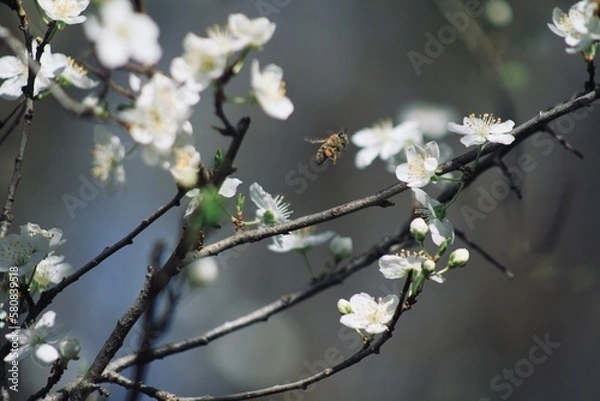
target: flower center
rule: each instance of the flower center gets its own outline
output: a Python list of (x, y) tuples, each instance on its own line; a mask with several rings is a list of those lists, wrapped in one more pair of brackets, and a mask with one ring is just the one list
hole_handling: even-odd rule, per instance
[(71, 0), (57, 0), (59, 1), (55, 1), (55, 10), (57, 15), (65, 16), (69, 16), (78, 12), (75, 7), (76, 2), (75, 2)]
[(425, 167), (425, 161), (422, 155), (417, 155), (416, 158), (411, 161), (408, 166), (409, 172), (412, 176), (419, 177), (425, 177), (428, 175), (426, 170)]
[(490, 113), (485, 113), (477, 116), (473, 114), (469, 115), (470, 120), (467, 124), (474, 132), (475, 130), (475, 135), (486, 137), (490, 134), (490, 129), (493, 125), (500, 124), (502, 120), (499, 118), (494, 117), (494, 115)]
[(175, 152), (175, 168), (185, 168), (191, 166), (192, 162), (191, 164), (192, 159), (190, 153), (185, 151), (186, 150), (178, 149)]
[(565, 15), (562, 16), (558, 22), (558, 25), (565, 31), (570, 31), (573, 29), (573, 25), (570, 16), (565, 14)]

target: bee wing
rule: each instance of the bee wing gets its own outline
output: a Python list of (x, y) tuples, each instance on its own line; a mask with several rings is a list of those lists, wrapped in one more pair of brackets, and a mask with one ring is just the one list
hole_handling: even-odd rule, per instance
[(305, 140), (306, 141), (310, 143), (325, 143), (327, 140), (327, 138), (304, 138)]

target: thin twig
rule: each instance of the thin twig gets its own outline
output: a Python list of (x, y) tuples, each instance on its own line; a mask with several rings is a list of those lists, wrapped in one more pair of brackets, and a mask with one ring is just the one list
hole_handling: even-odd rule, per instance
[(41, 311), (45, 309), (60, 292), (78, 280), (87, 273), (106, 259), (124, 247), (133, 244), (133, 240), (142, 232), (167, 212), (174, 207), (179, 206), (181, 200), (185, 193), (184, 191), (179, 191), (169, 202), (158, 209), (151, 215), (145, 219), (132, 231), (111, 246), (107, 247), (94, 258), (72, 274), (64, 278), (60, 283), (48, 290), (42, 293), (38, 302), (30, 311), (26, 321), (31, 321), (37, 317)]
[(508, 181), (511, 190), (513, 190), (516, 194), (517, 196), (521, 201), (522, 197), (522, 193), (520, 189), (514, 180), (506, 164), (502, 158), (496, 156), (495, 161), (496, 165), (498, 166)]
[[(393, 246), (404, 246), (411, 240), (408, 234), (408, 225), (404, 225), (395, 235), (384, 238), (365, 253), (356, 256), (344, 264), (334, 273), (311, 282), (308, 286), (296, 292), (284, 295), (277, 300), (239, 318), (224, 323), (201, 335), (178, 342), (166, 344), (151, 351), (152, 359), (159, 359), (197, 347), (204, 346), (217, 339), (256, 323), (267, 321), (271, 316), (288, 309), (335, 285), (339, 285), (347, 278), (358, 271), (370, 265), (382, 255), (389, 252)], [(107, 371), (119, 371), (136, 363), (140, 355), (133, 354), (117, 359), (107, 367)]]
[(496, 267), (509, 279), (513, 279), (514, 275), (507, 267), (498, 261), (490, 254), (475, 242), (470, 239), (465, 232), (455, 228), (456, 236), (460, 238), (464, 242), (477, 252), (481, 254), (481, 256), (489, 262)]
[[(134, 376), (134, 382), (142, 384), (147, 370), (151, 346), (163, 335), (167, 332), (176, 314), (175, 311), (182, 292), (182, 285), (169, 287), (165, 297), (166, 300), (161, 308), (162, 312), (158, 313), (158, 306), (160, 303), (158, 297), (154, 299), (144, 316), (144, 332), (139, 351), (137, 353), (140, 357), (137, 362)], [(153, 270), (158, 268), (161, 264), (162, 256), (165, 247), (164, 243), (161, 242), (156, 244), (152, 257), (152, 262), (148, 278), (151, 279)], [(137, 400), (139, 393), (139, 389), (135, 388), (128, 396), (128, 400), (133, 401)], [(184, 283), (180, 279), (179, 283)]]
[(230, 136), (234, 137), (238, 135), (238, 131), (230, 122), (225, 113), (223, 108), (226, 97), (224, 90), (225, 86), (236, 74), (236, 66), (244, 59), (247, 54), (247, 51), (242, 51), (239, 55), (224, 71), (222, 75), (215, 80), (214, 105), (216, 115), (221, 121), (224, 124), (225, 128), (216, 128), (220, 133), (226, 136)]
[(39, 400), (45, 397), (55, 385), (59, 382), (63, 375), (66, 368), (60, 364), (60, 362), (53, 365), (53, 371), (52, 375), (48, 379), (46, 385), (41, 389), (29, 397), (28, 396), (27, 401), (34, 401)]
[(12, 211), (19, 183), (22, 177), (23, 161), (30, 133), (34, 110), (33, 106), (33, 102), (31, 99), (27, 99), (26, 104), (26, 109), (24, 117), (24, 123), (18, 153), (15, 159), (11, 181), (9, 187), (7, 196), (0, 219), (0, 238), (4, 238), (6, 235), (14, 218)]
[(594, 60), (592, 59), (587, 62), (588, 79), (585, 83), (584, 88), (585, 91), (590, 91), (594, 89), (596, 85), (595, 80), (595, 67)]
[[(14, 0), (12, 9), (15, 10), (20, 20), (20, 24), (19, 28), (23, 33), (24, 37), (24, 41), (28, 46), (32, 43), (33, 37), (29, 30), (29, 22), (27, 14), (23, 6), (22, 0)], [(0, 24), (0, 30), (3, 28)], [(16, 51), (15, 54), (19, 54)]]
[(383, 333), (379, 339), (365, 346), (354, 354), (341, 362), (329, 368), (323, 370), (306, 378), (293, 382), (284, 384), (276, 385), (258, 390), (222, 396), (213, 396), (207, 395), (199, 397), (178, 397), (173, 394), (158, 390), (152, 387), (139, 385), (114, 372), (110, 372), (107, 377), (110, 381), (121, 385), (127, 388), (134, 385), (147, 395), (159, 400), (166, 401), (176, 399), (180, 401), (230, 401), (246, 399), (252, 399), (299, 389), (305, 390), (310, 385), (321, 381), (358, 363), (367, 357), (374, 354), (379, 354), (381, 347), (392, 338), (393, 332), (398, 321), (402, 314), (411, 309), (411, 307), (416, 301), (415, 296), (407, 300), (408, 289), (412, 280), (412, 271), (406, 279), (400, 298), (399, 303), (392, 319), (388, 325), (388, 330)]
[(554, 138), (567, 150), (571, 152), (576, 156), (582, 160), (584, 159), (584, 155), (569, 143), (562, 135), (558, 134), (554, 128), (549, 126), (544, 127), (544, 131)]
[[(41, 294), (37, 303), (30, 308), (27, 317), (20, 326), (24, 328), (26, 324), (33, 322), (46, 307), (50, 305), (55, 297), (70, 285), (79, 280), (82, 276), (90, 271), (97, 266), (103, 261), (124, 247), (133, 244), (133, 239), (172, 208), (179, 205), (182, 197), (186, 194), (181, 190), (173, 199), (166, 204), (162, 206), (150, 216), (144, 220), (132, 231), (124, 237), (112, 245), (106, 248), (93, 259), (84, 265), (72, 274), (64, 278), (60, 283)], [(10, 349), (10, 345), (7, 341), (0, 349), (0, 358), (4, 358), (8, 353)]]

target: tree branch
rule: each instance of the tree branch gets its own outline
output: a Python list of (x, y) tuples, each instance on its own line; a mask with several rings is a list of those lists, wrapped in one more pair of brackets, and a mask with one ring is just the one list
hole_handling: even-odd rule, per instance
[[(122, 317), (102, 348), (83, 379), (68, 386), (65, 391), (73, 399), (81, 399), (95, 388), (110, 360), (121, 347), (125, 337), (152, 300), (168, 283), (173, 276), (179, 273), (182, 261), (189, 249), (182, 239), (177, 247), (163, 267), (154, 278), (153, 282), (149, 287), (145, 286), (132, 306)], [(196, 256), (201, 257), (217, 254), (225, 250), (244, 243), (257, 241), (272, 236), (285, 233), (300, 228), (331, 220), (367, 207), (381, 204), (382, 201), (407, 189), (403, 182), (389, 187), (373, 195), (317, 213), (275, 226), (238, 233), (226, 239), (207, 246), (198, 252)], [(542, 112), (512, 131), (516, 139), (510, 147), (491, 143), (483, 149), (482, 156), (498, 151), (502, 153), (507, 152), (529, 136), (538, 131), (551, 121), (574, 110), (587, 106), (598, 98), (598, 89)], [(458, 169), (475, 160), (478, 150), (474, 150), (440, 166), (439, 173), (444, 174)], [(483, 171), (484, 162), (481, 162), (479, 171)], [(485, 168), (492, 167), (490, 162)], [(486, 158), (486, 162), (493, 158)]]
[(0, 219), (0, 238), (4, 238), (6, 235), (14, 218), (12, 211), (19, 183), (22, 177), (22, 172), (24, 157), (31, 129), (34, 111), (32, 99), (27, 99), (26, 104), (26, 108), (24, 118), (24, 123), (18, 153), (15, 159), (12, 177), (9, 187), (7, 196)]

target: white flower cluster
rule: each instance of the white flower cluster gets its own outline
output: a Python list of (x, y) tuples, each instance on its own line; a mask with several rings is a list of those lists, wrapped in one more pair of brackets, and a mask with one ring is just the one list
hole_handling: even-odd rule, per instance
[[(50, 44), (45, 44), (42, 50), (40, 46), (40, 41), (34, 39), (31, 44), (31, 57), (37, 60), (38, 52), (43, 52), (39, 60), (39, 70), (34, 83), (33, 96), (37, 96), (50, 87), (52, 80), (56, 79), (60, 83), (67, 86), (71, 85), (83, 89), (89, 89), (94, 87), (99, 83), (86, 77), (87, 71), (71, 58), (59, 53), (52, 53)], [(0, 79), (5, 80), (0, 87), (0, 97), (9, 100), (18, 99), (23, 93), (23, 89), (27, 84), (28, 80), (30, 59), (25, 48), (16, 56), (5, 56), (0, 58)], [(64, 24), (74, 25), (84, 22), (87, 18), (80, 14), (89, 6), (89, 0), (38, 0), (37, 3), (48, 19)]]
[[(224, 27), (216, 26), (208, 29), (207, 37), (201, 37), (193, 33), (188, 33), (183, 40), (184, 55), (173, 59), (170, 65), (170, 76), (158, 72), (145, 82), (135, 75), (130, 75), (130, 84), (137, 96), (133, 105), (118, 112), (118, 119), (127, 129), (134, 142), (142, 147), (142, 159), (149, 165), (158, 165), (169, 171), (178, 185), (184, 188), (193, 188), (197, 182), (201, 158), (193, 143), (193, 129), (189, 121), (193, 106), (199, 102), (201, 92), (209, 87), (230, 68), (228, 74), (237, 74), (248, 52), (252, 49), (259, 48), (270, 40), (276, 25), (265, 18), (250, 19), (241, 14), (229, 15), (228, 24)], [(99, 18), (91, 17), (85, 26), (88, 37), (96, 43), (96, 53), (100, 62), (108, 68), (122, 66), (130, 59), (143, 64), (155, 64), (162, 54), (158, 45), (158, 28), (148, 15), (135, 13), (127, 0), (109, 0), (101, 4)], [(293, 104), (285, 95), (281, 69), (273, 65), (268, 65), (262, 73), (259, 69), (258, 61), (253, 60), (251, 71), (252, 94), (268, 115), (285, 120), (293, 110)], [(94, 175), (111, 188), (126, 181), (123, 167), (124, 149), (116, 135), (96, 135), (96, 145), (94, 149)], [(228, 59), (237, 54), (237, 59), (229, 66)]]
[[(183, 42), (184, 54), (171, 62), (170, 71), (173, 78), (193, 91), (200, 92), (208, 87), (226, 71), (228, 58), (237, 52), (260, 48), (270, 40), (275, 30), (275, 24), (263, 17), (252, 20), (241, 14), (231, 14), (228, 19), (228, 24), (224, 27), (216, 26), (207, 30), (207, 37), (201, 37), (193, 33), (188, 33)], [(292, 102), (285, 95), (285, 87), (282, 69), (275, 65), (268, 65), (261, 73), (258, 61), (253, 59), (251, 67), (251, 84), (254, 97), (268, 116), (279, 119), (287, 119), (294, 109)], [(244, 61), (242, 56), (238, 62)]]
[[(444, 282), (443, 274), (453, 268), (465, 266), (469, 258), (469, 251), (463, 248), (455, 250), (450, 256), (447, 265), (443, 270), (436, 271), (436, 262), (440, 255), (431, 256), (426, 251), (412, 252), (402, 250), (398, 255), (384, 255), (379, 260), (379, 270), (386, 279), (399, 279), (404, 278), (411, 274), (411, 280), (407, 297), (416, 296), (421, 290), (426, 280), (431, 280), (440, 283)], [(374, 335), (387, 331), (399, 304), (399, 299), (397, 295), (391, 294), (377, 300), (365, 293), (359, 293), (351, 297), (349, 301), (343, 299), (339, 300), (337, 306), (341, 316), (340, 323), (355, 330), (369, 339)], [(411, 222), (411, 234), (421, 243), (429, 231), (429, 226), (421, 217)], [(366, 335), (361, 332), (365, 330)]]
[[(442, 283), (444, 279), (443, 274), (452, 268), (465, 266), (469, 257), (468, 250), (460, 248), (451, 253), (447, 265), (442, 269), (436, 272), (436, 263), (454, 241), (455, 236), (454, 227), (446, 215), (449, 204), (445, 205), (430, 196), (420, 188), (440, 179), (439, 167), (443, 158), (440, 147), (436, 141), (423, 142), (425, 137), (440, 139), (449, 131), (463, 135), (461, 141), (466, 147), (478, 145), (480, 152), (487, 143), (510, 144), (516, 139), (512, 133), (515, 124), (512, 120), (502, 121), (491, 114), (464, 117), (462, 126), (453, 122), (454, 113), (449, 109), (420, 104), (406, 110), (402, 115), (406, 121), (395, 126), (388, 120), (359, 131), (352, 136), (352, 142), (361, 148), (356, 157), (356, 166), (361, 169), (367, 167), (378, 157), (392, 167), (398, 179), (411, 188), (416, 202), (421, 206), (414, 211), (420, 216), (411, 223), (410, 232), (422, 248), (419, 252), (401, 251), (399, 255), (385, 255), (379, 259), (380, 270), (386, 279), (396, 279), (405, 277), (412, 272), (408, 296), (414, 296), (420, 292), (426, 279)], [(338, 309), (342, 315), (340, 322), (362, 334), (361, 330), (365, 330), (367, 338), (387, 330), (398, 304), (398, 296), (390, 295), (377, 301), (366, 293), (355, 294), (349, 301), (341, 299), (338, 303)], [(425, 248), (424, 241), (429, 234), (437, 249), (435, 255), (430, 255)], [(403, 151), (404, 163), (400, 160)]]
[[(216, 26), (208, 29), (206, 38), (188, 32), (183, 41), (183, 54), (170, 62), (170, 76), (148, 68), (156, 65), (163, 53), (158, 41), (160, 32), (159, 27), (149, 15), (135, 10), (129, 0), (106, 0), (95, 4), (96, 13), (87, 17), (81, 14), (89, 7), (90, 0), (38, 0), (38, 5), (46, 21), (54, 21), (50, 29), (63, 29), (67, 25), (83, 23), (84, 34), (94, 45), (95, 54), (100, 64), (108, 69), (124, 68), (130, 70), (130, 61), (142, 65), (132, 69), (140, 73), (130, 75), (130, 84), (134, 97), (133, 103), (118, 107), (116, 118), (127, 130), (135, 144), (140, 146), (143, 159), (148, 165), (159, 165), (170, 173), (181, 188), (192, 188), (196, 185), (200, 169), (201, 157), (193, 142), (193, 129), (189, 121), (193, 108), (200, 101), (200, 93), (225, 74), (229, 78), (239, 73), (249, 52), (254, 49), (259, 49), (271, 39), (275, 30), (275, 24), (264, 17), (251, 19), (242, 14), (231, 14), (225, 27)], [(28, 95), (40, 96), (56, 81), (59, 85), (90, 89), (99, 84), (87, 76), (87, 72), (80, 63), (61, 53), (52, 53), (50, 44), (33, 39), (30, 52), (23, 49), (16, 55), (0, 57), (0, 97), (11, 100), (19, 99), (27, 86), (31, 63), (39, 59), (35, 82)], [(252, 60), (250, 71), (250, 99), (256, 101), (270, 117), (286, 120), (294, 110), (293, 104), (285, 94), (282, 68), (271, 64), (261, 70), (258, 60)], [(95, 132), (92, 175), (105, 184), (109, 194), (126, 181), (123, 161), (127, 152), (119, 137), (104, 129), (102, 133)], [(94, 112), (105, 117), (110, 115), (106, 104), (94, 95), (89, 95), (81, 103), (93, 107)], [(237, 102), (246, 98), (235, 97)]]
[(160, 73), (155, 73), (151, 79), (142, 86), (133, 108), (122, 110), (117, 117), (127, 127), (132, 138), (136, 143), (142, 145), (142, 158), (149, 165), (160, 165), (171, 173), (178, 185), (185, 187), (192, 187), (196, 184), (200, 161), (200, 155), (193, 145), (192, 127), (188, 119), (192, 113), (192, 108), (199, 100), (199, 96), (188, 88), (180, 85), (172, 79)]
[[(71, 270), (71, 266), (64, 262), (64, 256), (55, 254), (56, 248), (65, 242), (60, 229), (54, 228), (49, 230), (43, 229), (37, 224), (29, 223), (20, 227), (20, 234), (11, 234), (0, 240), (0, 272), (9, 278), (7, 287), (3, 291), (2, 299), (10, 300), (10, 314), (3, 312), (0, 317), (0, 327), (4, 327), (6, 323), (10, 322), (11, 327), (18, 326), (18, 313), (13, 313), (13, 309), (22, 297), (21, 292), (26, 291), (29, 297), (43, 291), (60, 282)], [(70, 338), (63, 338), (64, 331), (53, 329), (55, 314), (51, 311), (45, 313), (38, 322), (23, 330), (11, 331), (6, 337), (12, 344), (11, 351), (3, 361), (12, 362), (31, 355), (34, 361), (43, 366), (48, 366), (60, 358), (75, 359), (77, 355), (79, 347), (77, 340)], [(26, 303), (19, 307), (27, 307)], [(50, 344), (58, 342), (56, 346)]]
[(558, 7), (554, 8), (552, 18), (552, 23), (547, 26), (557, 35), (565, 38), (568, 53), (577, 53), (582, 52), (592, 58), (595, 52), (594, 46), (600, 39), (600, 6), (597, 1), (589, 0), (586, 0), (575, 3), (566, 14)]
[[(45, 44), (40, 60), (40, 68), (38, 73), (34, 82), (33, 96), (37, 96), (42, 92), (49, 88), (54, 78), (65, 85), (71, 85), (83, 89), (88, 89), (95, 86), (99, 83), (86, 77), (87, 71), (72, 59), (60, 53), (52, 53), (50, 44)], [(19, 56), (8, 56), (0, 57), (0, 79), (5, 80), (0, 86), (0, 97), (9, 100), (15, 100), (19, 98), (23, 95), (23, 88), (27, 85), (29, 76), (28, 59), (27, 51), (23, 48)], [(31, 44), (31, 53), (35, 59), (40, 50), (40, 44), (34, 39)]]
[[(53, 254), (57, 247), (65, 242), (62, 238), (62, 230), (55, 228), (48, 230), (43, 229), (37, 224), (29, 223), (20, 227), (20, 234), (11, 234), (0, 240), (0, 272), (5, 273), (17, 274), (30, 291), (43, 290), (58, 282), (68, 273), (71, 268), (69, 264), (63, 263), (64, 257)], [(35, 269), (31, 282), (26, 281)]]

